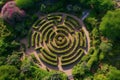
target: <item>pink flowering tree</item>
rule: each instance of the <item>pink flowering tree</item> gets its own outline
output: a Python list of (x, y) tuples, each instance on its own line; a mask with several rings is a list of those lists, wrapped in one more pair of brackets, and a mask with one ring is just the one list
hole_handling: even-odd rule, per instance
[(26, 15), (25, 12), (17, 7), (14, 1), (10, 1), (6, 3), (2, 8), (1, 13), (1, 17), (6, 21), (11, 24), (12, 24), (18, 21), (21, 21), (25, 16)]

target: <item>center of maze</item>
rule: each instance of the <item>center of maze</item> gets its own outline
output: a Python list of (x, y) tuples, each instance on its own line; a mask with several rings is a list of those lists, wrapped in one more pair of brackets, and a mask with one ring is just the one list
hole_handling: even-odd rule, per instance
[[(72, 65), (74, 66), (75, 64), (79, 62), (83, 55), (84, 57), (85, 53), (85, 52), (88, 47), (87, 44), (87, 39), (83, 29), (82, 30), (82, 26), (79, 21), (72, 16), (67, 14), (62, 14), (62, 13), (60, 14), (50, 14), (41, 18), (34, 24), (32, 28), (31, 41), (31, 47), (34, 47), (35, 50), (39, 51), (38, 54), (41, 61), (47, 66), (47, 65), (56, 67), (60, 64), (62, 68)], [(59, 63), (60, 61), (61, 63), (61, 64)]]

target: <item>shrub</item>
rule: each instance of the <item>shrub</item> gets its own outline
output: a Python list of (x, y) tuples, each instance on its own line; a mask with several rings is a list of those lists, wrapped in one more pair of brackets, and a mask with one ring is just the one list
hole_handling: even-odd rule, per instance
[(2, 65), (1, 67), (0, 65), (0, 80), (18, 80), (18, 79), (19, 75), (18, 77), (19, 71), (15, 66), (6, 65)]
[(91, 57), (87, 63), (87, 65), (90, 69), (94, 63), (98, 61), (98, 55), (100, 50), (98, 49), (96, 49)]
[(92, 31), (92, 34), (95, 39), (97, 39), (101, 36), (100, 35), (98, 28), (95, 27)]
[(20, 55), (17, 54), (20, 52), (13, 52), (13, 54), (8, 56), (7, 59), (7, 64), (9, 65), (13, 65), (19, 67), (20, 67), (21, 63), (20, 59)]
[(99, 56), (99, 60), (103, 60), (105, 56), (105, 53), (103, 52), (101, 52)]
[(31, 29), (28, 33), (28, 37), (27, 35), (28, 41), (28, 48), (30, 48), (31, 44), (31, 37), (32, 33)]
[(100, 44), (100, 50), (101, 48), (102, 52), (106, 53), (111, 51), (112, 50), (112, 46), (113, 46), (111, 43), (103, 42)]

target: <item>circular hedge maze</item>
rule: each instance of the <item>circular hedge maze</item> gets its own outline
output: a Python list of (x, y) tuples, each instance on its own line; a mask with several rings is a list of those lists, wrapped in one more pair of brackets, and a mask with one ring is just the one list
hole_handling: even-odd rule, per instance
[(60, 61), (61, 63), (62, 68), (67, 67), (71, 65), (74, 65), (80, 61), (81, 57), (85, 55), (85, 51), (87, 51), (88, 47), (87, 43), (87, 39), (83, 29), (82, 30), (82, 26), (79, 21), (72, 16), (67, 14), (59, 13), (54, 13), (52, 14), (48, 14), (48, 15), (41, 18), (37, 21), (35, 23), (32, 28), (31, 38), (30, 39), (31, 45), (37, 52), (41, 61), (46, 65), (52, 66), (54, 67), (58, 67)]

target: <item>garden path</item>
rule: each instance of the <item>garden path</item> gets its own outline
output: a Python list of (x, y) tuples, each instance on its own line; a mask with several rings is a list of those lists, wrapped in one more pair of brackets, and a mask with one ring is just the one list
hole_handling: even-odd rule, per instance
[[(79, 21), (79, 22), (82, 26), (83, 31), (84, 30), (87, 40), (86, 38), (87, 42), (87, 46), (88, 46), (84, 51), (86, 55), (87, 53), (90, 48), (90, 42), (89, 33), (86, 28), (83, 22), (83, 21), (72, 15), (69, 16), (71, 16), (77, 20)], [(58, 64), (59, 62), (58, 66), (58, 70), (62, 71), (66, 73), (69, 79), (70, 80), (74, 80), (73, 78), (72, 71), (72, 67), (74, 66), (71, 67), (70, 65), (70, 68), (68, 67), (65, 69), (62, 68), (61, 63), (61, 57), (58, 57)], [(32, 48), (27, 48), (26, 51), (27, 56), (28, 55), (32, 53), (34, 54), (36, 58), (40, 63), (41, 68), (46, 69), (46, 66), (39, 58), (39, 56), (34, 49), (35, 48), (30, 47)], [(22, 40), (21, 39), (21, 43), (25, 44), (25, 46), (28, 46), (27, 38), (26, 38)], [(63, 15), (63, 20), (66, 16), (67, 15), (69, 14), (62, 13)], [(54, 69), (57, 70), (55, 68), (47, 68), (48, 69)], [(54, 14), (58, 14), (60, 13), (56, 13)], [(48, 66), (47, 65), (47, 67), (48, 67)]]

